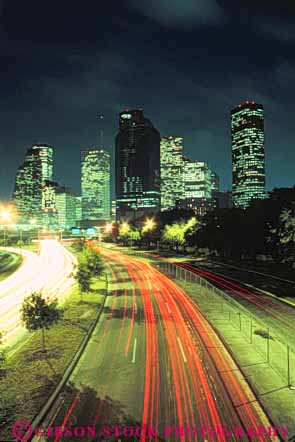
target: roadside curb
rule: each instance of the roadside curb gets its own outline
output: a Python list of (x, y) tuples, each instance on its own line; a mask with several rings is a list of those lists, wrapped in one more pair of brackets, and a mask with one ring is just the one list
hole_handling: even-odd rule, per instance
[[(94, 320), (80, 346), (76, 352), (75, 355), (63, 374), (62, 378), (49, 398), (35, 417), (31, 423), (31, 427), (29, 431), (24, 437), (26, 441), (31, 442), (35, 436), (35, 430), (42, 422), (57, 398), (63, 388), (68, 381), (79, 361), (98, 323), (104, 308), (108, 292), (106, 292), (102, 303), (97, 316)], [(29, 436), (29, 432), (33, 434)]]

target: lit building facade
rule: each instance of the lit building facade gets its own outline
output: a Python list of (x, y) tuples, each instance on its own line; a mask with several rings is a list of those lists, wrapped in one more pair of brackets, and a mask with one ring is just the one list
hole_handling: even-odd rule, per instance
[(184, 157), (184, 166), (183, 170), (184, 184), (184, 189), (183, 198), (179, 205), (180, 208), (190, 209), (194, 211), (196, 216), (200, 218), (210, 211), (214, 209), (214, 205), (213, 194), (215, 189), (219, 189), (219, 177), (210, 167), (207, 162), (193, 161), (186, 157)]
[(64, 230), (68, 230), (76, 226), (76, 197), (70, 189), (66, 187), (58, 187), (56, 194), (56, 208), (59, 228)]
[(212, 196), (212, 189), (213, 185), (212, 180), (212, 172), (207, 162), (193, 161), (185, 157), (184, 160), (184, 199), (193, 198), (206, 198), (210, 199)]
[(53, 147), (46, 145), (34, 145), (26, 152), (23, 164), (17, 169), (13, 198), (16, 208), (18, 220), (19, 223), (28, 224), (33, 218), (37, 223), (42, 223), (42, 189), (43, 183), (47, 180), (52, 180), (53, 172)]
[(239, 105), (231, 111), (232, 152), (232, 184), (233, 206), (244, 208), (248, 207), (253, 199), (263, 199), (266, 197), (265, 184), (265, 162), (264, 139), (264, 110), (263, 106), (252, 101), (248, 101)]
[(110, 220), (110, 154), (103, 149), (87, 148), (81, 150), (81, 178), (82, 200), (82, 219), (86, 221)]
[(52, 181), (53, 177), (53, 149), (51, 146), (44, 144), (36, 144), (32, 146), (32, 150), (38, 152), (41, 161), (42, 177), (43, 181), (48, 180)]
[(47, 230), (54, 230), (58, 228), (58, 222), (56, 204), (56, 192), (59, 187), (58, 183), (49, 180), (45, 180), (42, 184), (42, 209), (43, 217), (42, 221), (43, 227)]
[(111, 219), (112, 221), (116, 221), (116, 200), (114, 199), (112, 199), (111, 204)]
[(211, 172), (211, 176), (212, 188), (212, 192), (219, 192), (220, 190), (220, 179), (216, 172), (212, 171)]
[(117, 219), (136, 219), (154, 212), (158, 211), (160, 207), (160, 135), (158, 131), (144, 115), (142, 109), (134, 109), (121, 112), (119, 118), (119, 129), (116, 139), (116, 154), (115, 158), (116, 178), (116, 209)]
[(79, 225), (82, 220), (82, 197), (80, 196), (76, 196), (76, 224)]
[(161, 184), (161, 211), (173, 209), (183, 197), (184, 191), (184, 176), (183, 141), (183, 137), (178, 137), (169, 136), (161, 138), (160, 149), (160, 162), (161, 170), (160, 168)]

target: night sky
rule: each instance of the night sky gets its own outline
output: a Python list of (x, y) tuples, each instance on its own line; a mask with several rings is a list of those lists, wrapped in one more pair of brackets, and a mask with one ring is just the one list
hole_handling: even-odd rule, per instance
[[(16, 169), (22, 162), (25, 151), (34, 143), (47, 143), (55, 147), (55, 178), (60, 184), (71, 185), (78, 193), (80, 188), (80, 147), (98, 146), (99, 128), (105, 130), (105, 148), (112, 152), (118, 123), (118, 114), (123, 108), (142, 107), (146, 115), (160, 131), (162, 135), (180, 135), (184, 137), (185, 153), (193, 159), (208, 161), (220, 176), (223, 190), (231, 187), (230, 109), (241, 101), (252, 98), (265, 105), (267, 189), (295, 184), (295, 2), (283, 0), (274, 2), (263, 0), (72, 0), (4, 0), (0, 1), (0, 151), (0, 198), (9, 198), (13, 189)], [(99, 119), (99, 115), (104, 115), (103, 124)]]

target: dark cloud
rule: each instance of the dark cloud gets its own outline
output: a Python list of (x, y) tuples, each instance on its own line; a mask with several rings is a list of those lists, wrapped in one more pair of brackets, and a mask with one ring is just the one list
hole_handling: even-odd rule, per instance
[(224, 17), (224, 13), (222, 9), (215, 0), (165, 0), (130, 0), (136, 9), (142, 12), (146, 16), (155, 20), (163, 25), (171, 27), (188, 27), (202, 24), (215, 23)]
[[(2, 196), (11, 194), (16, 169), (21, 162), (26, 148), (34, 142), (52, 143), (56, 150), (55, 161), (56, 179), (62, 183), (71, 185), (79, 192), (80, 172), (79, 156), (81, 147), (96, 144), (98, 139), (98, 115), (104, 114), (105, 147), (112, 152), (118, 123), (118, 112), (125, 107), (143, 107), (147, 115), (163, 135), (178, 134), (184, 136), (186, 153), (196, 159), (209, 161), (220, 175), (223, 188), (231, 188), (230, 108), (247, 99), (254, 99), (264, 104), (266, 119), (266, 150), (268, 187), (293, 184), (295, 156), (293, 147), (295, 136), (293, 120), (295, 96), (293, 85), (294, 81), (295, 51), (291, 50), (294, 42), (289, 35), (295, 14), (278, 11), (271, 3), (248, 0), (189, 1), (163, 0), (99, 0), (87, 0), (83, 3), (79, 0), (51, 1), (43, 5), (39, 0), (7, 0), (2, 19), (4, 30), (0, 35), (0, 52), (2, 68), (0, 72), (0, 147), (2, 158), (0, 169), (0, 192)], [(291, 23), (287, 29), (284, 23)]]

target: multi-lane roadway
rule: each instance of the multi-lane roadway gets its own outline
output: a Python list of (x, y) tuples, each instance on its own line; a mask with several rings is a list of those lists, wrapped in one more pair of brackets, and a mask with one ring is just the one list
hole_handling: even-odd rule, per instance
[[(293, 348), (294, 344), (295, 328), (295, 319), (294, 298), (287, 298), (287, 303), (283, 302), (284, 298), (280, 296), (279, 285), (288, 287), (289, 293), (294, 292), (294, 283), (271, 276), (253, 272), (230, 266), (225, 266), (221, 264), (209, 263), (204, 262), (198, 263), (191, 263), (177, 262), (177, 265), (206, 279), (213, 285), (219, 288), (237, 301), (261, 321), (269, 326), (272, 331), (284, 342)], [(276, 289), (271, 293), (265, 290), (266, 285), (271, 286)], [(293, 302), (289, 301), (293, 299)]]
[[(103, 424), (109, 428), (118, 424), (145, 427), (151, 431), (142, 431), (141, 442), (153, 440), (184, 441), (211, 440), (215, 442), (260, 440), (265, 441), (279, 440), (268, 435), (267, 430), (271, 425), (245, 380), (205, 317), (184, 291), (166, 276), (146, 262), (123, 254), (115, 250), (101, 249), (108, 263), (113, 279), (101, 318), (80, 361), (67, 384), (42, 422), (43, 426), (67, 428), (77, 426), (92, 427)], [(62, 434), (49, 439), (58, 442), (64, 441)], [(95, 440), (90, 435), (82, 437), (84, 442)], [(183, 428), (183, 433), (176, 429)]]
[(54, 297), (61, 298), (66, 294), (67, 290), (73, 281), (72, 275), (74, 266), (76, 262), (76, 258), (69, 252), (56, 240), (44, 240), (40, 242), (40, 250), (39, 254), (21, 249), (8, 248), (5, 250), (21, 254), (23, 257), (22, 265), (11, 276), (0, 282), (0, 329), (3, 335), (3, 341), (5, 345), (11, 346), (15, 344), (23, 334), (24, 331), (21, 325), (20, 316), (20, 311), (22, 303), (25, 297), (34, 291), (40, 291), (47, 297)]

